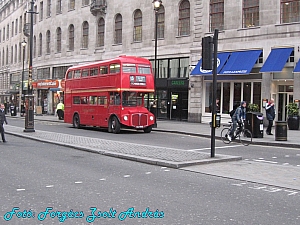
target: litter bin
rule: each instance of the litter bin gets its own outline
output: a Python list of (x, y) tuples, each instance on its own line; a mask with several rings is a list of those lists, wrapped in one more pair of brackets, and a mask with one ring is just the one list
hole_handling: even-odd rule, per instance
[(248, 112), (246, 115), (246, 125), (245, 127), (251, 131), (253, 139), (254, 138), (263, 138), (263, 114), (259, 112)]
[(16, 107), (13, 105), (11, 105), (10, 108), (11, 116), (16, 116)]
[(275, 141), (287, 141), (287, 122), (285, 121), (275, 121)]

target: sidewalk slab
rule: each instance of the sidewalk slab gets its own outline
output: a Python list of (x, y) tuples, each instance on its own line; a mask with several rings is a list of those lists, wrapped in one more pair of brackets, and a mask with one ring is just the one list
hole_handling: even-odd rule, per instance
[(26, 132), (23, 132), (23, 128), (7, 125), (6, 125), (5, 129), (8, 134), (44, 142), (65, 146), (109, 156), (141, 162), (174, 168), (179, 168), (187, 166), (219, 162), (223, 162), (240, 160), (243, 158), (239, 156), (215, 155), (217, 156), (212, 159), (208, 153), (194, 152), (190, 152), (178, 149), (155, 146), (143, 145), (125, 142), (107, 140), (105, 139), (85, 137), (66, 134), (61, 133), (36, 130), (30, 133)]

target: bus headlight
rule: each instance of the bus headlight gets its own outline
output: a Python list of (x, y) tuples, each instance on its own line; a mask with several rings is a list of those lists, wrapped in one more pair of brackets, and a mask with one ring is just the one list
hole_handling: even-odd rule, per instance
[(126, 116), (123, 117), (126, 122), (128, 120), (128, 116), (124, 115)]
[(150, 116), (150, 120), (153, 121), (154, 119), (154, 117), (152, 116)]

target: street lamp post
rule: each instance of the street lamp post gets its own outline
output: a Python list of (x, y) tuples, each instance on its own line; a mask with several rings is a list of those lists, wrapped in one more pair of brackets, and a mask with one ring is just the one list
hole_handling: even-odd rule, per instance
[(31, 0), (30, 3), (31, 4), (30, 11), (26, 12), (30, 14), (30, 34), (29, 39), (30, 37), (29, 50), (29, 61), (28, 80), (28, 89), (27, 94), (25, 97), (26, 112), (25, 121), (25, 127), (24, 132), (35, 132), (34, 127), (34, 97), (32, 93), (32, 71), (33, 51), (33, 14), (35, 14), (34, 9), (34, 0)]
[(23, 59), (22, 74), (21, 92), (21, 116), (24, 116), (25, 111), (24, 106), (24, 96), (25, 98), (24, 91), (24, 69), (25, 53), (25, 48), (27, 44), (27, 43), (24, 38), (22, 42), (21, 43), (21, 44), (23, 48)]
[(158, 76), (157, 69), (157, 49), (158, 31), (158, 12), (162, 4), (162, 0), (153, 0), (154, 9), (155, 13), (155, 46), (154, 63), (154, 97), (154, 101), (156, 105), (155, 110), (155, 127), (157, 127), (158, 106), (157, 89), (157, 74)]

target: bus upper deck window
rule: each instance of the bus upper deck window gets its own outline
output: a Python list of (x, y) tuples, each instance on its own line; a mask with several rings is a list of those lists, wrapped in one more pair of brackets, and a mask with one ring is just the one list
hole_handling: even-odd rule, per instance
[(80, 78), (81, 74), (81, 70), (76, 70), (74, 74), (74, 78)]
[(134, 64), (123, 64), (122, 67), (122, 72), (127, 73), (136, 73), (136, 65)]
[(101, 66), (100, 69), (100, 74), (108, 74), (108, 67), (106, 66)]
[(90, 76), (94, 76), (98, 75), (98, 68), (94, 68), (90, 69)]
[(151, 70), (149, 66), (138, 66), (138, 73), (141, 74), (151, 74)]
[(111, 64), (110, 67), (110, 73), (119, 73), (120, 71), (120, 64)]
[(69, 71), (67, 74), (67, 79), (72, 79), (73, 77), (73, 71)]
[(82, 77), (87, 77), (89, 74), (89, 70), (85, 69), (82, 71)]

